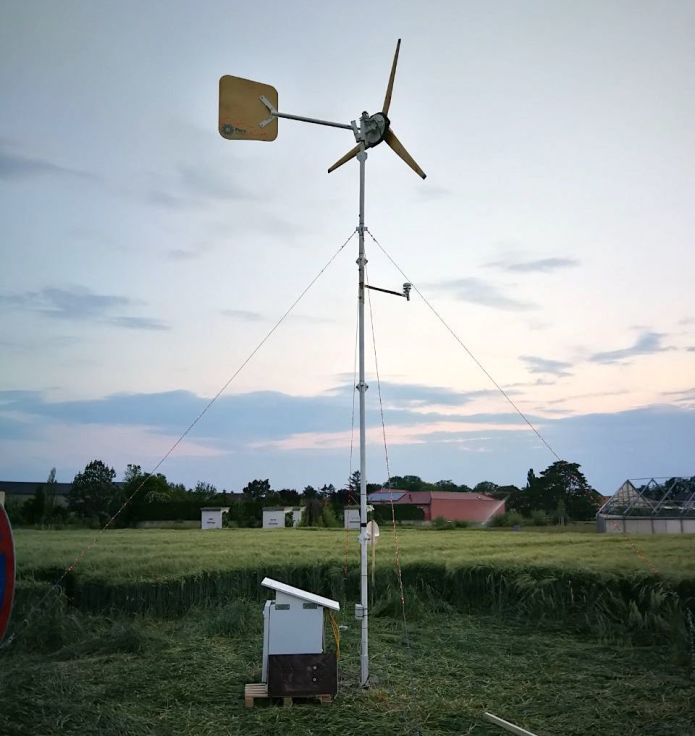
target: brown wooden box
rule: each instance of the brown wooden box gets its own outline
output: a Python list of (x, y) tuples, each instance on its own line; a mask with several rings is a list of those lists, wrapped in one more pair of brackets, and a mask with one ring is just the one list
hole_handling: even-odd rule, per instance
[(329, 694), (334, 697), (337, 692), (337, 663), (335, 653), (323, 654), (302, 654), (268, 655), (268, 694), (272, 697), (285, 697), (290, 696), (299, 697)]

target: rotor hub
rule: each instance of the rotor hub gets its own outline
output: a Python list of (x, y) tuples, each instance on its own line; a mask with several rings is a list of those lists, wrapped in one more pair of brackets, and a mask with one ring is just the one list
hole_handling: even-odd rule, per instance
[(372, 115), (368, 115), (365, 111), (361, 118), (361, 132), (364, 140), (365, 148), (373, 148), (384, 140), (389, 129), (390, 121), (387, 115), (382, 112), (378, 112)]

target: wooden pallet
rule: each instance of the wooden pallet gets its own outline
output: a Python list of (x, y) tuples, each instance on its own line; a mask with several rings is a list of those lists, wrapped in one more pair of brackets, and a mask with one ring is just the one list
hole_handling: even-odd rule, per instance
[[(268, 699), (272, 697), (268, 692), (268, 687), (266, 683), (253, 683), (245, 685), (244, 698), (245, 705), (248, 709), (254, 707), (255, 699)], [(283, 707), (292, 707), (294, 699), (299, 697), (303, 698), (314, 697), (318, 698), (321, 704), (333, 702), (331, 694), (317, 694), (319, 695), (301, 696), (288, 696), (282, 697)]]

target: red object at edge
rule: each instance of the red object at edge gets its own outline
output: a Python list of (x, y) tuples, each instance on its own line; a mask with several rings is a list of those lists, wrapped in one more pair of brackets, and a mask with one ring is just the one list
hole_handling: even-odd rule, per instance
[(15, 555), (12, 529), (4, 506), (0, 505), (0, 564), (2, 568), (0, 572), (0, 642), (4, 639), (8, 626), (13, 605), (15, 582)]

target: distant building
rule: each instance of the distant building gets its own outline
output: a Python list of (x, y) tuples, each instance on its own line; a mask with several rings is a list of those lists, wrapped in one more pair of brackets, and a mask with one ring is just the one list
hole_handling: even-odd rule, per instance
[(201, 529), (222, 529), (223, 523), (222, 515), (229, 512), (229, 507), (203, 507), (201, 510)]
[(596, 516), (597, 531), (605, 533), (662, 534), (695, 534), (695, 478), (672, 477), (668, 479), (650, 479), (646, 484), (644, 478), (625, 481), (613, 496), (609, 497), (599, 509)]
[(486, 524), (492, 517), (505, 514), (505, 501), (484, 494), (469, 492), (420, 491), (414, 492), (386, 489), (382, 489), (368, 495), (368, 503), (375, 505), (412, 505), (422, 509), (424, 516), (424, 521), (429, 522), (439, 517), (443, 518), (448, 521), (466, 521), (474, 523)]
[[(9, 502), (19, 502), (23, 503), (33, 497), (40, 486), (47, 487), (45, 481), (32, 482), (10, 481), (0, 481), (0, 492), (4, 492), (5, 496), (5, 505)], [(72, 485), (71, 483), (56, 483), (54, 487), (55, 491), (55, 504), (61, 506), (67, 506), (67, 498)]]
[(263, 528), (285, 528), (286, 525), (285, 520), (287, 515), (291, 513), (292, 522), (292, 526), (297, 527), (302, 517), (303, 511), (303, 507), (265, 507), (263, 510)]

